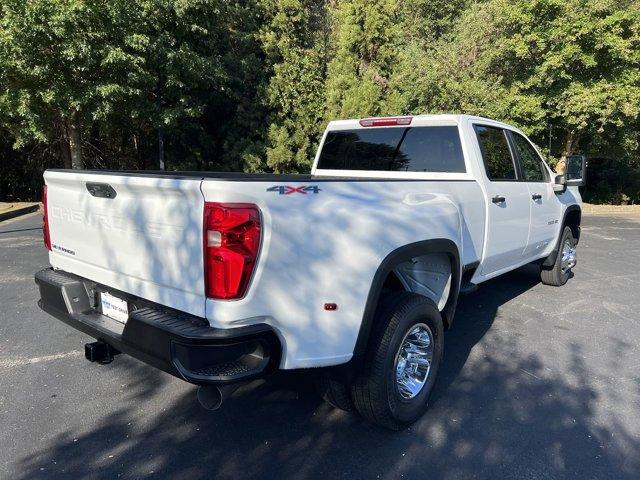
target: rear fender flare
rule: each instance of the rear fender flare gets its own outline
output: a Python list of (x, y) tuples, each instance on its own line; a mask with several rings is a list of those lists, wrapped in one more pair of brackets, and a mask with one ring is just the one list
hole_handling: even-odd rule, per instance
[(412, 258), (432, 253), (447, 253), (452, 263), (451, 275), (452, 274), (451, 288), (448, 299), (442, 311), (443, 320), (445, 328), (449, 328), (453, 320), (460, 288), (460, 278), (461, 272), (459, 251), (457, 246), (451, 239), (431, 239), (405, 245), (389, 253), (381, 263), (374, 276), (367, 299), (360, 328), (354, 349), (354, 357), (361, 357), (366, 350), (375, 315), (376, 308), (379, 300), (384, 282), (388, 275), (394, 270), (396, 266)]

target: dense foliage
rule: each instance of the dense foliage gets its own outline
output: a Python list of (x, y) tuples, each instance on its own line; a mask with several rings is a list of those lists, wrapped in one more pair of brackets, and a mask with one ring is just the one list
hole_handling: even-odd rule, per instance
[(0, 0), (0, 198), (35, 198), (40, 182), (40, 172), (47, 167), (206, 169), (285, 172), (308, 171), (323, 128), (328, 119), (392, 114), (456, 112), (482, 115), (514, 123), (531, 135), (552, 162), (562, 154), (583, 153), (591, 157), (589, 199), (600, 201), (640, 201), (640, 1), (629, 0), (333, 0)]

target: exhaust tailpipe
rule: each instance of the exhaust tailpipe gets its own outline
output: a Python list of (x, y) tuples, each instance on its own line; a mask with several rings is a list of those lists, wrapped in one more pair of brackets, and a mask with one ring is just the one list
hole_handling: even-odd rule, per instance
[(214, 411), (220, 408), (224, 400), (230, 397), (243, 383), (236, 383), (236, 384), (216, 386), (208, 385), (199, 386), (197, 393), (197, 397), (200, 404), (205, 409)]

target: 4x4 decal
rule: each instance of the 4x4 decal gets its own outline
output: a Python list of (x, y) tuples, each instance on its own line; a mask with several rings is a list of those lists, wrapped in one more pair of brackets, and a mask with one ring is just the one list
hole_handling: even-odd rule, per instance
[(267, 189), (267, 191), (272, 192), (277, 192), (281, 195), (288, 195), (296, 193), (305, 194), (309, 193), (318, 194), (321, 190), (317, 185), (309, 186), (290, 186), (282, 185), (280, 186), (273, 186)]

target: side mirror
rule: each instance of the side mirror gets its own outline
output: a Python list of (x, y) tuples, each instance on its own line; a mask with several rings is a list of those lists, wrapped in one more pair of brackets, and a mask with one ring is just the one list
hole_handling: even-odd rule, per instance
[(554, 183), (552, 186), (554, 192), (559, 193), (563, 193), (566, 189), (566, 179), (565, 175), (556, 175)]
[(583, 186), (586, 182), (586, 169), (587, 163), (585, 155), (571, 155), (566, 157), (565, 184), (568, 186)]

